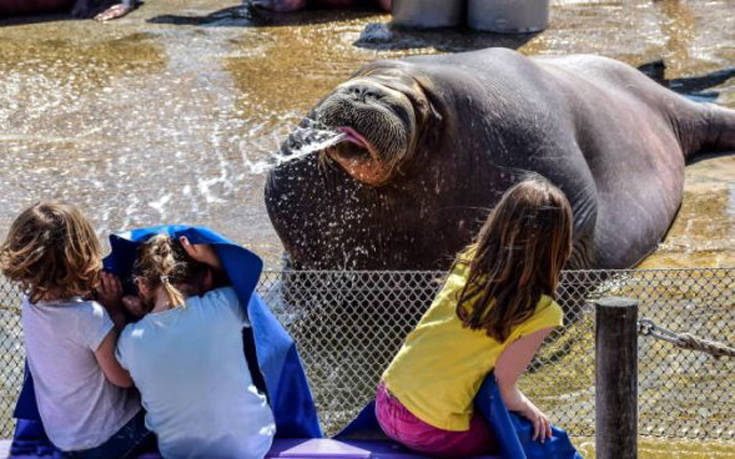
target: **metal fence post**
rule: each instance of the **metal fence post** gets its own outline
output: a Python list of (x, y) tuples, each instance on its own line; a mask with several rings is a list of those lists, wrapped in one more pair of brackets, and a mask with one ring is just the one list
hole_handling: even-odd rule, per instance
[(638, 357), (637, 334), (638, 300), (616, 297), (595, 300), (596, 318), (596, 455), (597, 459), (625, 459), (637, 457), (637, 423), (638, 419), (637, 402), (637, 371)]

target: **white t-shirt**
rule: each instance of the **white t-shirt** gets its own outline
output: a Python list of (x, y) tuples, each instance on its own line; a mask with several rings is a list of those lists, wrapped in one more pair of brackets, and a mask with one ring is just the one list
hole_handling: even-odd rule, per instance
[(106, 310), (98, 303), (75, 298), (57, 302), (41, 302), (34, 304), (24, 297), (22, 309), (22, 319), (26, 352), (39, 412), (47, 434), (52, 443), (64, 451), (83, 450), (101, 445), (120, 429), (142, 409), (136, 391), (117, 387), (107, 380), (94, 355), (103, 340), (112, 329), (113, 324)]
[(253, 384), (243, 350), (242, 328), (249, 325), (233, 288), (221, 288), (208, 292), (204, 296), (188, 298), (184, 306), (146, 315), (139, 322), (126, 326), (118, 342), (117, 355), (122, 365), (127, 368), (140, 391), (143, 405), (146, 410), (146, 426), (157, 434), (159, 449), (163, 457), (217, 457), (262, 458), (270, 448), (275, 430), (274, 418), (265, 396), (259, 393)]

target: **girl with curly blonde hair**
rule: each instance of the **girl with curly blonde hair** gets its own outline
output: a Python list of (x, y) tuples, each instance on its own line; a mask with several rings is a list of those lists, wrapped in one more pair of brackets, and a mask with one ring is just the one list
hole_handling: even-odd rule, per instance
[[(127, 389), (133, 384), (129, 376), (113, 356), (119, 331), (123, 324), (121, 305), (109, 294), (115, 287), (109, 275), (103, 274), (99, 242), (91, 225), (76, 207), (65, 203), (41, 202), (23, 211), (12, 224), (5, 240), (0, 247), (0, 268), (5, 276), (23, 289), (22, 320), (26, 353), (39, 412), (45, 430), (51, 442), (71, 457), (126, 457), (151, 440), (152, 436), (145, 426), (139, 398), (135, 392)], [(98, 298), (102, 304), (90, 299), (98, 288), (100, 293)]]

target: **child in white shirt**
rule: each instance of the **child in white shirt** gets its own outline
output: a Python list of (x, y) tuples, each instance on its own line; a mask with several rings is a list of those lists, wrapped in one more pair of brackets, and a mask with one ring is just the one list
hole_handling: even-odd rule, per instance
[(258, 391), (253, 383), (243, 351), (242, 329), (250, 324), (234, 290), (229, 287), (213, 289), (213, 270), (221, 271), (219, 259), (209, 245), (190, 245), (184, 236), (178, 241), (165, 235), (155, 235), (140, 246), (134, 268), (134, 279), (140, 295), (140, 304), (145, 314), (139, 321), (125, 327), (118, 343), (117, 356), (123, 367), (127, 368), (141, 393), (143, 405), (146, 409), (146, 424), (158, 437), (159, 449), (163, 457), (219, 457), (262, 458), (270, 448), (275, 431), (274, 417), (265, 396)]
[(102, 288), (100, 299), (104, 306), (89, 298), (101, 280), (107, 285), (111, 278), (103, 274), (99, 242), (90, 224), (75, 206), (61, 203), (43, 202), (26, 209), (14, 221), (0, 250), (0, 266), (4, 275), (21, 286), (25, 292), (22, 309), (25, 349), (39, 412), (45, 430), (51, 442), (70, 457), (127, 457), (155, 439), (143, 425), (143, 415), (137, 392), (127, 389), (133, 384), (126, 370), (121, 368), (114, 355), (118, 332), (124, 321), (120, 302), (108, 295), (109, 290)]

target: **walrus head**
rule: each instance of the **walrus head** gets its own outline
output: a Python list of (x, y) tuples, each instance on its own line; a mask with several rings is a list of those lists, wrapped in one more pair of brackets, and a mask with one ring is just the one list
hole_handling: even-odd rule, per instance
[[(281, 146), (281, 154), (285, 157), (295, 153), (295, 157), (270, 170), (264, 192), (265, 204), (271, 221), (287, 253), (288, 266), (294, 269), (427, 269), (444, 265), (446, 258), (466, 244), (475, 228), (474, 217), (467, 217), (467, 208), (481, 209), (490, 191), (481, 190), (482, 198), (477, 198), (466, 188), (483, 182), (476, 175), (485, 173), (483, 168), (470, 166), (480, 157), (466, 153), (474, 148), (465, 146), (468, 140), (454, 135), (457, 115), (446, 88), (430, 74), (407, 62), (378, 62), (367, 66), (320, 101)], [(315, 126), (320, 133), (325, 125), (332, 131), (341, 131), (343, 135), (337, 144), (324, 150), (304, 155), (297, 154), (315, 143), (309, 134)], [(464, 170), (472, 171), (461, 181), (454, 180)], [(438, 253), (437, 247), (447, 247)]]
[(322, 152), (336, 162), (355, 179), (370, 186), (380, 186), (407, 170), (407, 165), (415, 158), (418, 149), (441, 118), (432, 104), (425, 84), (399, 67), (394, 66), (386, 67), (377, 63), (364, 69), (347, 81), (340, 85), (315, 108), (314, 115), (320, 123), (343, 134), (339, 143)]

